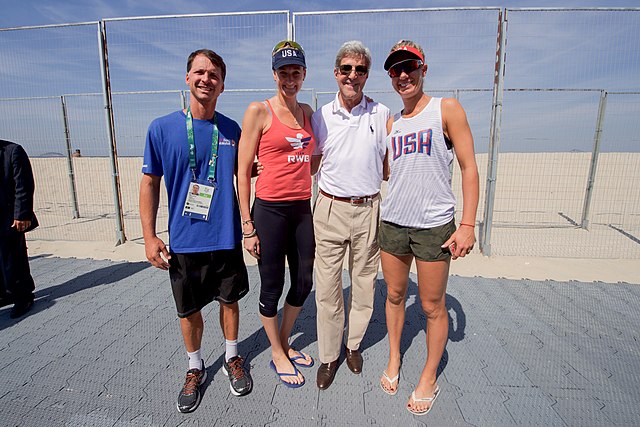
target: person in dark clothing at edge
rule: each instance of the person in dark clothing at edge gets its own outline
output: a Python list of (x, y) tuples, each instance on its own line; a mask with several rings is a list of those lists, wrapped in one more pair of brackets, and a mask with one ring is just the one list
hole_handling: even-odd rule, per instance
[(29, 231), (37, 227), (38, 223), (33, 210), (33, 205), (35, 185), (31, 165), (26, 152), (20, 145), (9, 141), (0, 140), (0, 163), (2, 167), (2, 184), (0, 188), (0, 206), (2, 206), (0, 224), (0, 308), (14, 303), (10, 315), (11, 319), (21, 317), (31, 309), (34, 303), (34, 294), (35, 284), (30, 272), (25, 236), (25, 232)]

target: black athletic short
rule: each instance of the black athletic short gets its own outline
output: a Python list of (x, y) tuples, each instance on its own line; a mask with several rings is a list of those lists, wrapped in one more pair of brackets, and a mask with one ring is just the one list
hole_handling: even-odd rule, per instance
[(248, 275), (243, 257), (242, 246), (238, 245), (234, 249), (197, 253), (171, 253), (169, 273), (174, 298), (176, 305), (178, 317), (183, 318), (199, 311), (215, 299), (223, 303), (233, 303), (239, 300), (247, 294), (249, 289)]

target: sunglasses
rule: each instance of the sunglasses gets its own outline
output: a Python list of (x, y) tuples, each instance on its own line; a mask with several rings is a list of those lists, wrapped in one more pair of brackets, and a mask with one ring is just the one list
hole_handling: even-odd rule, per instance
[(423, 64), (422, 60), (412, 59), (407, 59), (394, 64), (388, 69), (388, 74), (391, 78), (398, 77), (403, 73), (409, 74), (419, 69)]
[(274, 55), (281, 50), (287, 48), (292, 48), (301, 51), (304, 55), (304, 50), (301, 45), (294, 41), (286, 40), (285, 40), (276, 44), (272, 52), (272, 56)]
[[(347, 76), (351, 74), (352, 70), (354, 67), (352, 65), (348, 64), (344, 64), (337, 67), (337, 68), (341, 75)], [(362, 65), (359, 65), (355, 66), (355, 71), (356, 75), (360, 77), (365, 75), (368, 73), (368, 69), (366, 66)]]

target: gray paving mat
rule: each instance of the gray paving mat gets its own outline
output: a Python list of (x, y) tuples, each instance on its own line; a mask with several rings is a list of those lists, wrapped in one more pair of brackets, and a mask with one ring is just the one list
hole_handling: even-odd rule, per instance
[[(387, 396), (378, 385), (388, 352), (384, 315), (385, 285), (379, 276), (374, 314), (363, 343), (364, 372), (356, 377), (341, 363), (334, 384), (324, 392), (315, 388), (315, 368), (303, 370), (308, 383), (299, 390), (282, 387), (268, 366), (271, 351), (257, 315), (258, 275), (256, 267), (249, 268), (252, 291), (241, 302), (240, 351), (248, 360), (255, 385), (251, 395), (234, 398), (221, 369), (224, 341), (218, 325), (218, 307), (213, 303), (204, 310), (206, 324), (203, 347), (208, 374), (201, 406), (192, 414), (179, 414), (174, 405), (185, 375), (186, 359), (166, 272), (138, 263), (38, 257), (30, 261), (37, 285), (36, 304), (28, 315), (15, 321), (9, 318), (10, 306), (0, 310), (0, 426), (263, 426), (464, 425), (487, 426), (533, 425), (640, 425), (640, 340), (640, 285), (623, 283), (588, 283), (451, 277), (446, 297), (450, 318), (449, 342), (440, 367), (441, 395), (428, 417), (414, 417), (404, 408), (426, 358), (424, 318), (420, 308), (415, 276), (411, 277), (402, 347), (404, 355), (398, 395)], [(293, 346), (317, 357), (314, 292), (310, 295), (294, 331)]]

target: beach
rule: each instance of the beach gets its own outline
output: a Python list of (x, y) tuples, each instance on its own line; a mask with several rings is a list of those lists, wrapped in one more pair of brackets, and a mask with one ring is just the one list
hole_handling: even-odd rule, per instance
[[(451, 273), (466, 276), (592, 281), (623, 282), (637, 282), (640, 275), (640, 185), (640, 153), (600, 153), (592, 197), (588, 229), (581, 228), (585, 191), (591, 157), (589, 153), (503, 153), (499, 157), (490, 257), (484, 256), (479, 251), (479, 243), (467, 258), (452, 262)], [(118, 246), (111, 167), (109, 158), (80, 157), (72, 159), (78, 205), (79, 218), (73, 218), (73, 202), (67, 158), (31, 158), (36, 182), (35, 208), (41, 226), (28, 235), (30, 256), (47, 255), (65, 257), (136, 261), (145, 261), (138, 205), (141, 157), (118, 158), (118, 170), (126, 243)], [(487, 154), (477, 154), (480, 177), (480, 201), (477, 218), (476, 237), (481, 235), (485, 193)], [(166, 191), (162, 187), (157, 229), (160, 237), (168, 243)], [(455, 165), (452, 185), (460, 206), (461, 199), (459, 168)], [(256, 262), (247, 255), (247, 264), (252, 265)], [(386, 183), (382, 183), (382, 197), (386, 191)]]

